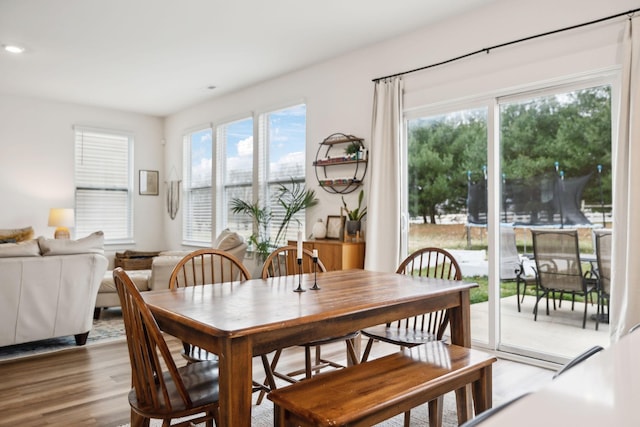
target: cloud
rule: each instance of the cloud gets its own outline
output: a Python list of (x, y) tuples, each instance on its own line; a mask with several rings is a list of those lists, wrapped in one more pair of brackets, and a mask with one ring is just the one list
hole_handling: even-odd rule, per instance
[(252, 156), (253, 152), (253, 136), (250, 136), (240, 141), (237, 143), (237, 147), (238, 155), (241, 156)]
[(197, 166), (193, 167), (192, 172), (192, 182), (210, 182), (212, 173), (212, 158), (202, 158)]

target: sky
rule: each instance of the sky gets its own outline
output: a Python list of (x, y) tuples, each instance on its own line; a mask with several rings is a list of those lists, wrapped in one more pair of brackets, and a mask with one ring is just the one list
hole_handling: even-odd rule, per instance
[[(303, 104), (266, 114), (269, 146), (267, 148), (270, 161), (269, 168), (269, 177), (275, 176), (281, 171), (291, 170), (286, 165), (297, 164), (304, 164), (305, 158), (306, 136), (306, 106)], [(242, 170), (251, 171), (253, 164), (253, 118), (248, 118), (224, 125), (226, 144), (227, 170)], [(210, 179), (212, 163), (212, 141), (213, 137), (210, 128), (192, 134), (192, 158), (193, 180), (204, 179)]]

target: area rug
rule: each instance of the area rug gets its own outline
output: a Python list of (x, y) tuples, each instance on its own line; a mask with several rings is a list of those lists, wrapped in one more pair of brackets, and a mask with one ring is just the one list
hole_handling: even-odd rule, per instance
[[(61, 351), (70, 349), (79, 348), (76, 344), (73, 336), (67, 336), (19, 344), (10, 346), (0, 347), (0, 361), (4, 361), (9, 360), (57, 351)], [(100, 319), (93, 321), (93, 326), (88, 336), (86, 345), (90, 345), (115, 340), (125, 339), (124, 325), (120, 308), (111, 308), (106, 310), (102, 310)]]
[[(273, 427), (273, 406), (270, 401), (265, 400), (259, 405), (252, 405), (252, 427)], [(449, 393), (444, 397), (443, 427), (451, 427), (458, 426), (455, 399), (455, 393)], [(425, 404), (411, 410), (411, 425), (422, 426), (428, 425), (428, 409), (426, 404)], [(404, 424), (404, 415), (402, 414), (375, 425), (382, 427), (402, 427)], [(151, 420), (150, 427), (161, 427), (162, 423), (160, 420)], [(129, 427), (129, 424), (125, 424), (119, 427)], [(196, 425), (202, 427), (205, 423)]]

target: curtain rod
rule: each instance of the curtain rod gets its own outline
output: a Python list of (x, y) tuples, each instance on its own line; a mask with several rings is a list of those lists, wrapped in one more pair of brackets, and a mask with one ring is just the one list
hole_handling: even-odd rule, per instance
[(640, 7), (629, 11), (620, 13), (595, 20), (558, 29), (503, 43), (488, 47), (443, 61), (418, 68), (386, 76), (373, 79), (372, 81), (375, 82), (386, 79), (405, 75), (431, 68), (446, 64), (482, 53), (490, 53), (491, 50), (542, 37), (578, 28), (595, 24), (627, 15), (631, 17), (635, 13), (640, 11)]

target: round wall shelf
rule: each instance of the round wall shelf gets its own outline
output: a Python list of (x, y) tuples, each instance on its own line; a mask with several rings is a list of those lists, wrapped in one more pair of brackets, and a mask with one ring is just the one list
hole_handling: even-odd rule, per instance
[(345, 194), (351, 193), (361, 186), (368, 167), (368, 151), (364, 146), (363, 139), (342, 133), (334, 133), (319, 143), (319, 147), (313, 164), (319, 184), (324, 190), (330, 193)]

